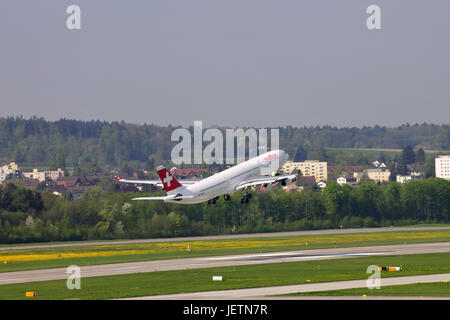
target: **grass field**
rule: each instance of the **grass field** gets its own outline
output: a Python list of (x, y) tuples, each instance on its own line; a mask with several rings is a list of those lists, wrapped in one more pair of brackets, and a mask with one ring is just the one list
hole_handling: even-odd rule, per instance
[[(392, 161), (395, 157), (401, 155), (402, 149), (378, 148), (325, 148), (330, 151), (341, 152), (348, 154), (353, 154), (360, 153), (369, 159), (375, 159), (379, 158), (380, 152), (384, 152), (383, 153), (386, 159)], [(441, 152), (445, 152), (446, 151), (434, 150), (424, 150), (426, 158), (434, 157)]]
[[(366, 273), (368, 265), (402, 265), (402, 271), (382, 273), (382, 277), (405, 276), (450, 272), (450, 253), (439, 253), (437, 254), (429, 254), (398, 256), (384, 256), (316, 261), (309, 261), (226, 267), (130, 274), (126, 275), (82, 278), (80, 290), (68, 290), (66, 286), (66, 280), (60, 280), (18, 284), (0, 285), (0, 299), (107, 299), (137, 296), (219, 290), (321, 282), (365, 279), (370, 275)], [(26, 291), (38, 291), (40, 296), (28, 298), (24, 296)], [(223, 282), (212, 281), (212, 275), (221, 275), (225, 278)]]
[(359, 148), (326, 148), (327, 150), (341, 152), (349, 154), (350, 153), (360, 153), (369, 158), (370, 159), (375, 159), (380, 156), (379, 155), (382, 150), (384, 154), (387, 159), (393, 159), (395, 156), (400, 154), (402, 150), (400, 149), (379, 149)]
[[(87, 265), (167, 259), (173, 259), (191, 257), (266, 252), (328, 248), (399, 244), (405, 244), (450, 241), (450, 230), (430, 230), (422, 231), (384, 232), (350, 234), (320, 235), (261, 238), (255, 238), (174, 242), (141, 243), (113, 245), (99, 243), (95, 245), (88, 246), (41, 249), (0, 250), (0, 272), (62, 267), (74, 264), (80, 266)], [(188, 244), (192, 249), (189, 255), (187, 248)]]
[(439, 297), (450, 297), (450, 282), (437, 282), (433, 283), (422, 283), (406, 285), (388, 286), (383, 286), (379, 289), (370, 290), (366, 288), (351, 289), (331, 291), (327, 291), (306, 293), (301, 293), (286, 295), (287, 296), (364, 296), (416, 296)]

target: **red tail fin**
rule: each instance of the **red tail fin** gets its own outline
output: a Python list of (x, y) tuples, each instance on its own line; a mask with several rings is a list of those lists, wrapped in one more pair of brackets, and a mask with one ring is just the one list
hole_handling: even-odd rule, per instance
[(182, 186), (177, 180), (165, 167), (161, 166), (160, 166), (158, 167), (157, 168), (157, 172), (164, 186), (165, 191), (168, 192), (176, 189)]

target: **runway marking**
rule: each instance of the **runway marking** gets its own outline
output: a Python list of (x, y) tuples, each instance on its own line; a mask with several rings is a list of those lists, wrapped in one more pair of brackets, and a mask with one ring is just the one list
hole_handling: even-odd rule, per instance
[(316, 255), (309, 255), (302, 253), (295, 252), (293, 253), (288, 253), (273, 253), (246, 255), (242, 255), (223, 257), (211, 257), (203, 258), (203, 260), (210, 261), (232, 260), (253, 259), (257, 258), (266, 259), (274, 258), (297, 259), (318, 259), (332, 257), (359, 256), (364, 256), (383, 255), (387, 252), (378, 252), (356, 253), (342, 253), (338, 254)]
[(340, 257), (351, 256), (360, 256), (364, 257), (380, 255), (384, 255), (386, 253), (352, 253), (348, 254), (339, 254), (323, 255), (313, 256), (293, 257), (286, 257), (286, 259), (294, 260), (295, 259), (309, 259), (328, 258)]

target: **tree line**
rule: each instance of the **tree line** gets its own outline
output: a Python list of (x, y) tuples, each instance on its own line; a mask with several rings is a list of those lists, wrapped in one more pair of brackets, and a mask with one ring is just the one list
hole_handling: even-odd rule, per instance
[(231, 201), (219, 200), (214, 206), (204, 203), (192, 205), (173, 204), (160, 202), (132, 201), (132, 197), (142, 196), (142, 193), (107, 191), (99, 187), (88, 190), (79, 201), (71, 201), (54, 195), (44, 190), (31, 191), (9, 183), (0, 187), (0, 243), (11, 243), (128, 238), (170, 237), (299, 230), (322, 229), (326, 228), (375, 227), (424, 223), (448, 223), (450, 219), (450, 181), (437, 178), (430, 178), (401, 184), (394, 183), (378, 184), (369, 182), (353, 187), (346, 185), (340, 186), (332, 181), (321, 191), (305, 187), (302, 192), (291, 191), (287, 192), (275, 187), (262, 191), (255, 191), (251, 201), (247, 204), (240, 204), (241, 193), (234, 193)]
[[(0, 161), (14, 161), (20, 164), (59, 167), (70, 167), (79, 172), (90, 170), (103, 170), (107, 167), (116, 167), (128, 163), (136, 162), (150, 170), (159, 164), (170, 160), (172, 149), (177, 142), (171, 141), (171, 135), (176, 127), (147, 124), (140, 125), (122, 122), (86, 121), (63, 119), (56, 121), (48, 121), (42, 118), (2, 117), (0, 121)], [(382, 126), (366, 127), (339, 128), (330, 126), (296, 127), (288, 126), (280, 129), (280, 147), (288, 152), (297, 162), (308, 158), (341, 162), (335, 153), (327, 152), (326, 148), (342, 147), (353, 148), (404, 148), (408, 146), (444, 150), (450, 149), (450, 125), (408, 124), (392, 128)], [(360, 159), (345, 159), (360, 164), (368, 160), (360, 157)]]

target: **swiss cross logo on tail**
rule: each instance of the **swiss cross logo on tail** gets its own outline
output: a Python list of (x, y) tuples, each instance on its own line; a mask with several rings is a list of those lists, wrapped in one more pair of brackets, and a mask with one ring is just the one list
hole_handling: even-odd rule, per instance
[(164, 186), (165, 191), (168, 192), (172, 190), (174, 190), (182, 186), (172, 174), (163, 166), (159, 166), (158, 168), (157, 166), (157, 172)]
[(166, 176), (163, 180), (165, 184), (167, 184), (168, 187), (172, 186), (171, 185), (171, 180), (173, 179), (172, 176), (170, 176), (169, 172), (166, 172)]

